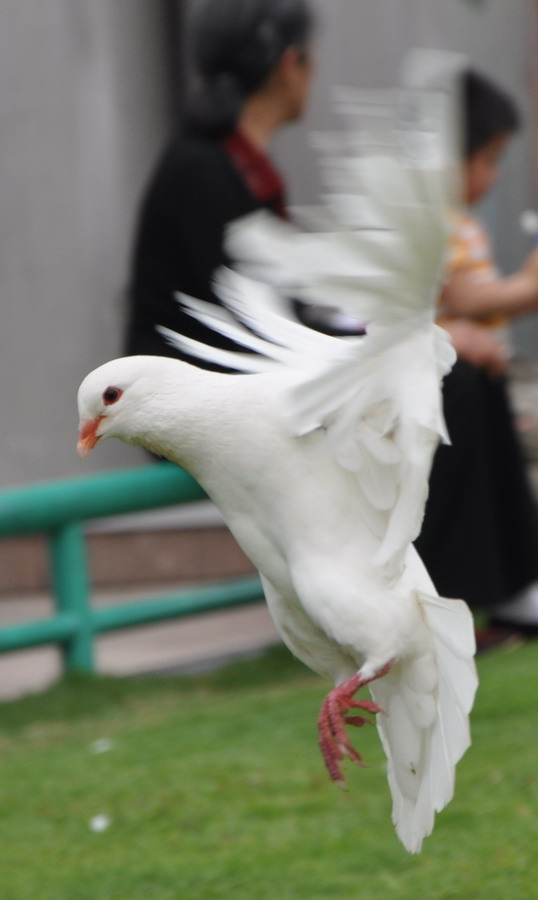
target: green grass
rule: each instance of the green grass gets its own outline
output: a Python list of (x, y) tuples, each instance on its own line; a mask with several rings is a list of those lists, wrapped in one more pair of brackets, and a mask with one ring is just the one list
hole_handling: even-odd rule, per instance
[[(514, 650), (492, 652), (479, 660), (481, 687), (473, 718), (474, 745), (459, 766), (456, 798), (441, 815), (420, 856), (411, 858), (400, 846), (390, 822), (390, 802), (380, 747), (374, 728), (355, 733), (370, 769), (349, 769), (349, 792), (341, 793), (325, 777), (316, 743), (315, 720), (326, 686), (279, 648), (260, 660), (243, 663), (206, 677), (122, 680), (81, 678), (66, 681), (44, 694), (0, 706), (0, 900), (285, 900), (324, 900), (328, 898), (439, 900), (516, 900), (538, 896), (538, 712), (535, 698), (538, 681), (538, 643)], [(109, 830), (94, 834), (88, 821), (100, 813), (111, 817)], [(105, 736), (114, 742), (108, 753), (92, 754), (91, 743)]]

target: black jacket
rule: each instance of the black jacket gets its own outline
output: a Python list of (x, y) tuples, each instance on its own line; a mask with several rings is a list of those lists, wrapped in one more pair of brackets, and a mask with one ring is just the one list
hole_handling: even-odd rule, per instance
[(182, 355), (168, 344), (155, 329), (156, 323), (215, 346), (236, 348), (234, 344), (199, 323), (185, 312), (175, 298), (177, 291), (205, 300), (217, 301), (210, 283), (215, 270), (226, 261), (223, 246), (224, 227), (233, 220), (258, 208), (262, 205), (251, 193), (224, 148), (217, 142), (197, 137), (178, 135), (166, 150), (148, 187), (141, 209), (133, 257), (125, 351), (129, 354)]

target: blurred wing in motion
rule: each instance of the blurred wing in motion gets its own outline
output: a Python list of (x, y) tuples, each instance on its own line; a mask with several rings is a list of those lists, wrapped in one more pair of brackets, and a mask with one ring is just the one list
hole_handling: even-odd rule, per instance
[[(340, 91), (337, 102), (348, 124), (345, 134), (329, 137), (330, 151), (323, 164), (328, 189), (322, 231), (304, 231), (262, 210), (230, 225), (226, 246), (235, 267), (217, 272), (214, 285), (224, 308), (182, 296), (181, 301), (200, 321), (243, 345), (251, 354), (229, 352), (205, 346), (161, 328), (168, 340), (187, 352), (240, 371), (261, 372), (272, 366), (286, 366), (292, 373), (287, 397), (290, 431), (298, 437), (322, 426), (341, 466), (356, 473), (370, 527), (382, 538), (376, 561), (397, 575), (401, 571), (407, 546), (418, 534), (423, 515), (431, 460), (439, 439), (447, 440), (442, 413), (440, 383), (456, 359), (446, 333), (434, 324), (435, 305), (443, 280), (451, 213), (457, 200), (458, 132), (455, 100), (461, 57), (430, 51), (415, 51), (407, 62), (401, 91), (380, 97), (349, 90)], [(334, 338), (309, 329), (296, 321), (289, 298), (336, 309), (367, 325), (365, 337)]]

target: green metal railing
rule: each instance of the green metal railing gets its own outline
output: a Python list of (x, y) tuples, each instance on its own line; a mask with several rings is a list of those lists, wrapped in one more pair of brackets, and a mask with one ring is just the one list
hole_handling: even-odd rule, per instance
[(94, 636), (99, 633), (257, 601), (264, 595), (257, 577), (240, 578), (185, 591), (178, 594), (149, 598), (129, 604), (93, 610), (90, 600), (90, 584), (86, 555), (84, 521), (201, 500), (207, 498), (202, 489), (186, 472), (171, 464), (165, 462), (154, 465), (20, 487), (0, 492), (0, 539), (26, 533), (45, 532), (49, 535), (52, 587), (56, 609), (55, 615), (45, 619), (14, 624), (0, 628), (0, 653), (51, 643), (62, 647), (65, 670), (94, 671)]

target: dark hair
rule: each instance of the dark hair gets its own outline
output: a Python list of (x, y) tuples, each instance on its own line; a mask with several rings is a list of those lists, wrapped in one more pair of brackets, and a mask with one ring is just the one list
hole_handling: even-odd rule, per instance
[(467, 160), (495, 138), (517, 131), (520, 126), (520, 113), (514, 100), (503, 90), (487, 78), (472, 69), (467, 69), (463, 75), (464, 143), (464, 155)]
[(198, 84), (187, 106), (186, 119), (191, 128), (202, 134), (215, 137), (233, 130), (245, 99), (263, 85), (288, 47), (306, 48), (312, 28), (312, 16), (306, 0), (206, 0), (197, 8), (191, 24), (191, 51)]

